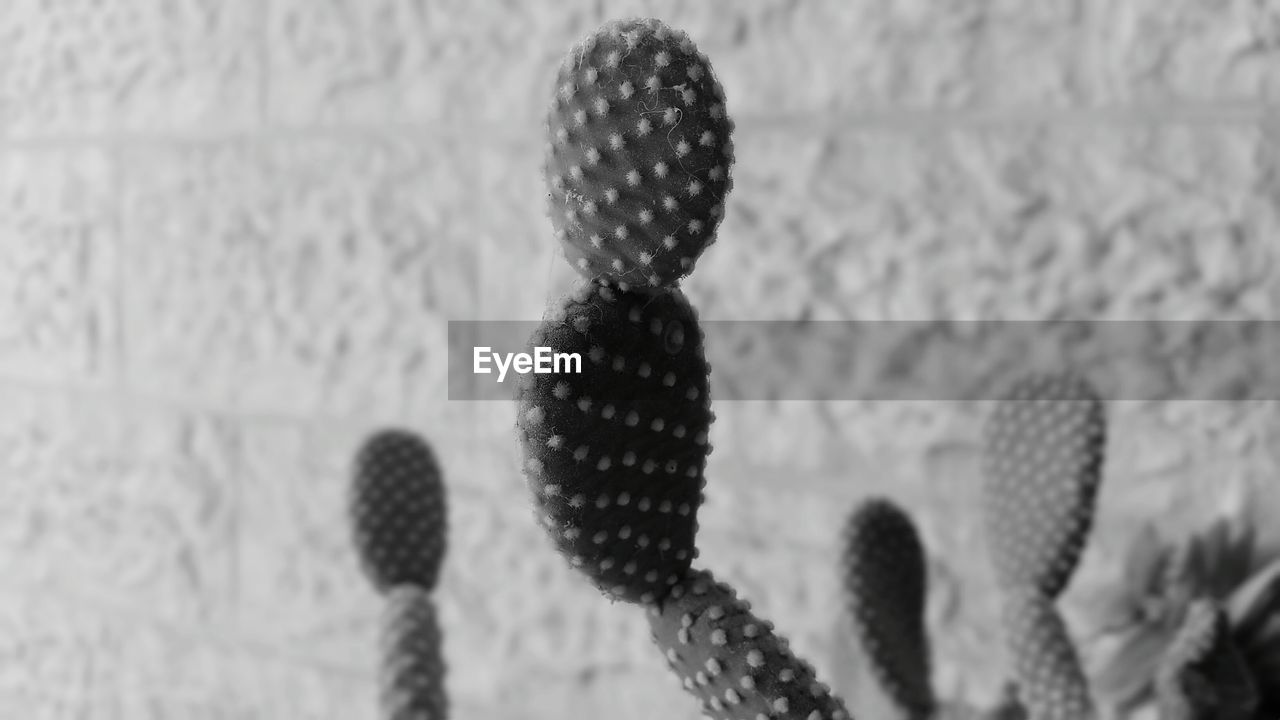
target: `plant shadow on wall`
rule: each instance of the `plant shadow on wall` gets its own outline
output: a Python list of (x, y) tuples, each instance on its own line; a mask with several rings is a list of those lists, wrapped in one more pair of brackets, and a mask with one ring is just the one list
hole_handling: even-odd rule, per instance
[[(731, 185), (732, 127), (712, 67), (685, 34), (652, 19), (608, 23), (573, 48), (560, 70), (549, 118), (546, 171), (553, 226), (568, 259), (584, 277), (568, 295), (554, 302), (529, 344), (585, 357), (581, 374), (522, 375), (517, 396), (517, 436), (536, 520), (567, 563), (610, 600), (635, 606), (678, 681), (708, 716), (725, 720), (888, 718), (1017, 718), (1078, 720), (1123, 715), (1153, 701), (1163, 719), (1275, 719), (1280, 712), (1280, 561), (1256, 556), (1248, 527), (1219, 525), (1174, 547), (1148, 534), (1134, 546), (1127, 573), (1098, 607), (1109, 649), (1089, 672), (1056, 602), (1074, 575), (1092, 529), (1108, 441), (1107, 402), (1089, 380), (1069, 370), (1020, 377), (1007, 388), (985, 425), (981, 496), (987, 545), (1002, 599), (1004, 637), (1011, 661), (1007, 696), (993, 708), (974, 708), (936, 695), (925, 618), (927, 552), (908, 511), (887, 498), (869, 497), (854, 507), (843, 531), (842, 577), (857, 679), (844, 699), (821, 680), (817, 668), (793, 652), (783, 634), (709, 570), (697, 567), (697, 514), (704, 497), (712, 424), (711, 385), (697, 313), (677, 286), (715, 235)], [(426, 442), (402, 430), (371, 437), (356, 463), (351, 519), (368, 578), (388, 599), (383, 671), (385, 717), (397, 719), (445, 717), (444, 665), (431, 597), (444, 548), (445, 514), (440, 472)]]

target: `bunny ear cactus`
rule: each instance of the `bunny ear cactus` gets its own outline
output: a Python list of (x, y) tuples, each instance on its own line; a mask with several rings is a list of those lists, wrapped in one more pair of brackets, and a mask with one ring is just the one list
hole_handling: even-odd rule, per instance
[(429, 590), (437, 584), (446, 549), (447, 519), (445, 490), (440, 469), (432, 449), (422, 438), (403, 430), (383, 430), (371, 436), (360, 449), (355, 462), (354, 481), (350, 487), (348, 510), (354, 541), (362, 568), (373, 586), (383, 593), (398, 585), (411, 584)]
[(1100, 483), (1105, 445), (1105, 417), (1102, 404), (1094, 388), (1084, 379), (1067, 374), (1030, 377), (1014, 385), (1007, 398), (999, 403), (986, 428), (984, 463), (986, 479), (982, 494), (987, 537), (999, 582), (1004, 588), (1033, 586), (1046, 596), (1054, 599), (1063, 591), (1079, 560), (1091, 528), (1097, 491)]
[(934, 714), (937, 704), (930, 680), (930, 656), (924, 618), (927, 586), (927, 571), (925, 550), (914, 525), (906, 512), (887, 499), (873, 498), (861, 503), (851, 515), (844, 530), (843, 582), (856, 641), (878, 687), (884, 691), (905, 717), (911, 720), (926, 720)]
[(582, 275), (626, 285), (666, 287), (691, 272), (700, 254), (714, 239), (731, 183), (733, 125), (726, 112), (723, 92), (706, 57), (699, 53), (688, 36), (652, 18), (609, 22), (572, 49), (556, 77), (556, 94), (549, 113), (545, 172), (549, 190), (549, 215), (567, 259)]
[(387, 592), (384, 611), (381, 644), (382, 655), (380, 697), (385, 720), (443, 720), (447, 717), (448, 703), (444, 681), (446, 667), (442, 654), (442, 638), (431, 594), (426, 589), (403, 584)]
[(763, 718), (817, 720), (849, 720), (850, 716), (840, 699), (818, 680), (813, 667), (790, 652), (787, 641), (774, 633), (772, 624), (755, 616), (747, 602), (738, 598), (733, 588), (717, 581), (708, 571), (692, 571), (660, 604), (651, 607), (648, 614), (654, 642), (663, 650), (669, 667), (680, 677), (686, 690), (700, 699), (706, 716), (720, 720), (756, 720)]
[(683, 578), (696, 554), (694, 541), (713, 416), (709, 406), (708, 373), (696, 314), (681, 292), (625, 290), (599, 282), (585, 281), (537, 328), (530, 344), (582, 357), (581, 373), (529, 375), (518, 394), (518, 427), (524, 455), (524, 469), (539, 517), (558, 550), (606, 595), (629, 602), (655, 603)]
[(1192, 605), (1177, 636), (1165, 654), (1156, 678), (1157, 695), (1161, 720), (1253, 720), (1259, 697), (1250, 671), (1236, 648), (1226, 614), (1214, 601), (1201, 600)]
[(366, 577), (384, 599), (381, 645), (381, 701), (384, 717), (390, 720), (444, 720), (447, 716), (446, 669), (441, 650), (442, 639), (431, 594), (438, 582), (446, 550), (447, 512), (443, 476), (432, 449), (424, 439), (407, 430), (389, 429), (374, 434), (364, 442), (357, 454), (349, 496), (348, 512), (357, 554)]
[(1104, 408), (1099, 395), (1085, 379), (1069, 374), (1031, 376), (1018, 382), (996, 408), (984, 431), (984, 465), (986, 478), (981, 495), (987, 538), (997, 579), (1005, 594), (1005, 631), (1013, 659), (1020, 697), (1032, 720), (1085, 720), (1095, 713), (1086, 678), (1067, 629), (1054, 604), (1075, 571), (1091, 528), (1096, 497), (1102, 473), (1106, 426)]
[(1018, 685), (1019, 698), (1033, 720), (1084, 720), (1094, 715), (1087, 681), (1079, 658), (1066, 626), (1052, 602), (1041, 593), (1030, 587), (1010, 591), (1005, 598), (1004, 623)]

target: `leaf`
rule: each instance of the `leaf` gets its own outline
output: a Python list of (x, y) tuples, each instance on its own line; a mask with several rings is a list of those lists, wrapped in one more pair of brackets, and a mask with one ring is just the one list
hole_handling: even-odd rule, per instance
[(1205, 534), (1203, 544), (1205, 567), (1205, 589), (1208, 595), (1216, 599), (1225, 599), (1236, 587), (1247, 579), (1251, 568), (1253, 545), (1253, 526), (1247, 519), (1231, 519), (1219, 517)]
[(1232, 594), (1226, 605), (1227, 612), (1238, 641), (1247, 645), (1251, 637), (1258, 633), (1270, 617), (1280, 616), (1280, 559), (1276, 559), (1250, 578)]
[(1155, 674), (1159, 659), (1178, 631), (1179, 622), (1156, 621), (1133, 629), (1111, 649), (1104, 651), (1105, 655), (1091, 675), (1092, 690), (1098, 697), (1107, 700), (1108, 704), (1124, 706), (1138, 703), (1144, 700), (1152, 690)]

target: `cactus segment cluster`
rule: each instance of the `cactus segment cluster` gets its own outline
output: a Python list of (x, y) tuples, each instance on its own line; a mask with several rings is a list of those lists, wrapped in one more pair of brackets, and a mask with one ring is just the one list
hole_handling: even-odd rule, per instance
[(584, 39), (569, 54), (557, 75), (555, 98), (548, 114), (545, 174), (549, 190), (549, 215), (567, 259), (584, 277), (605, 279), (627, 286), (672, 286), (691, 271), (703, 250), (713, 242), (731, 184), (732, 124), (726, 112), (723, 92), (708, 61), (685, 34), (654, 19), (612, 21)]
[(1032, 376), (1014, 385), (1007, 399), (1000, 402), (987, 427), (983, 500), (987, 535), (998, 580), (1004, 588), (1035, 586), (1047, 597), (1055, 598), (1063, 591), (1079, 560), (1092, 523), (1096, 495), (1100, 483), (1105, 447), (1105, 417), (1101, 400), (1088, 382), (1071, 374)]
[(772, 624), (755, 616), (747, 602), (738, 598), (731, 586), (718, 582), (709, 571), (691, 571), (661, 603), (650, 607), (648, 615), (654, 642), (663, 650), (669, 667), (677, 674), (686, 690), (700, 699), (706, 715), (719, 720), (748, 720), (792, 718), (807, 720), (847, 720), (851, 717), (841, 701), (817, 678), (813, 667), (790, 652), (787, 641), (774, 633)]
[(1052, 601), (1031, 587), (1010, 590), (1005, 598), (1004, 621), (1021, 700), (1033, 720), (1083, 720), (1090, 717), (1093, 711), (1088, 685), (1080, 660), (1066, 626)]
[(384, 600), (381, 634), (380, 701), (386, 720), (444, 720), (447, 716), (446, 667), (441, 651), (442, 639), (432, 595), (440, 576), (447, 547), (447, 504), (442, 474), (432, 449), (423, 438), (406, 430), (386, 429), (371, 435), (357, 452), (348, 500), (348, 511), (354, 542), (363, 572)]
[(444, 683), (445, 663), (442, 654), (442, 637), (431, 593), (425, 589), (411, 585), (399, 585), (386, 594), (381, 637), (380, 700), (385, 720), (440, 720), (447, 717), (449, 707)]
[(1201, 600), (1192, 604), (1176, 637), (1165, 653), (1156, 676), (1156, 692), (1162, 720), (1253, 720), (1259, 697), (1251, 673), (1236, 647), (1226, 613), (1212, 600)]
[(353, 535), (362, 569), (375, 588), (384, 593), (397, 585), (410, 584), (429, 590), (436, 586), (446, 549), (447, 528), (444, 484), (436, 458), (426, 442), (412, 433), (401, 430), (384, 430), (369, 438), (357, 455), (348, 506)]
[(676, 286), (714, 237), (730, 186), (731, 130), (722, 92), (709, 64), (685, 34), (649, 18), (608, 23), (574, 47), (561, 69), (547, 127), (549, 139), (545, 169), (552, 221), (568, 261), (586, 278), (550, 311), (528, 342), (531, 346), (582, 358), (580, 371), (525, 375), (517, 392), (517, 432), (536, 517), (560, 553), (606, 596), (646, 607), (655, 643), (709, 715), (727, 720), (847, 720), (848, 712), (767, 622), (752, 615), (748, 604), (706, 571), (692, 569), (711, 427), (709, 372), (696, 312)]
[(930, 679), (930, 653), (925, 624), (927, 573), (925, 549), (913, 523), (905, 511), (886, 498), (872, 498), (862, 502), (851, 515), (844, 529), (843, 582), (855, 638), (877, 684), (902, 712), (904, 717), (914, 720), (925, 720), (935, 713), (937, 705)]
[(1105, 408), (1097, 392), (1086, 379), (1069, 373), (1050, 375), (1033, 375), (1016, 382), (989, 419), (984, 436), (984, 466), (986, 478), (981, 495), (988, 546), (999, 585), (1004, 593), (1005, 635), (1012, 655), (1020, 700), (1033, 720), (1084, 720), (1094, 715), (1093, 702), (1079, 656), (1055, 604), (1077, 567), (1092, 526), (1096, 498), (1102, 475), (1106, 436)]
[(696, 555), (695, 535), (709, 445), (708, 432), (713, 418), (709, 402), (708, 373), (696, 314), (680, 291), (625, 290), (597, 281), (583, 281), (536, 330), (530, 344), (582, 357), (581, 373), (529, 374), (518, 394), (518, 427), (524, 455), (524, 468), (538, 517), (559, 551), (603, 592), (619, 601), (648, 603), (658, 601), (684, 577)]

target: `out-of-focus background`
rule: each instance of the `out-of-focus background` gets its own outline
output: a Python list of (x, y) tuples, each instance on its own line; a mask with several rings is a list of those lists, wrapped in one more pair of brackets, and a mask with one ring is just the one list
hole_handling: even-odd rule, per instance
[[(511, 405), (446, 400), (445, 321), (534, 319), (570, 279), (544, 214), (540, 170), (543, 116), (559, 59), (574, 40), (610, 18), (652, 14), (688, 32), (714, 65), (737, 123), (735, 183), (719, 238), (684, 285), (704, 319), (1280, 319), (1280, 3), (1257, 0), (1010, 2), (491, 2), (411, 0), (5, 0), (0, 14), (0, 713), (23, 718), (374, 718), (377, 597), (358, 574), (342, 506), (352, 451), (371, 429), (398, 424), (421, 431), (438, 449), (451, 491), (450, 555), (438, 595), (457, 718), (696, 718), (698, 711), (652, 646), (640, 611), (605, 601), (567, 568), (534, 525), (517, 464)], [(932, 555), (930, 616), (939, 693), (981, 702), (994, 698), (1005, 672), (976, 499), (979, 406), (944, 402), (720, 403), (700, 539), (703, 563), (734, 584), (839, 688), (842, 680), (836, 562), (840, 524), (858, 498), (884, 493), (911, 509)], [(1090, 593), (1117, 578), (1120, 554), (1146, 518), (1174, 531), (1278, 504), (1280, 424), (1275, 403), (1117, 402), (1097, 534), (1064, 604), (1075, 629)]]

